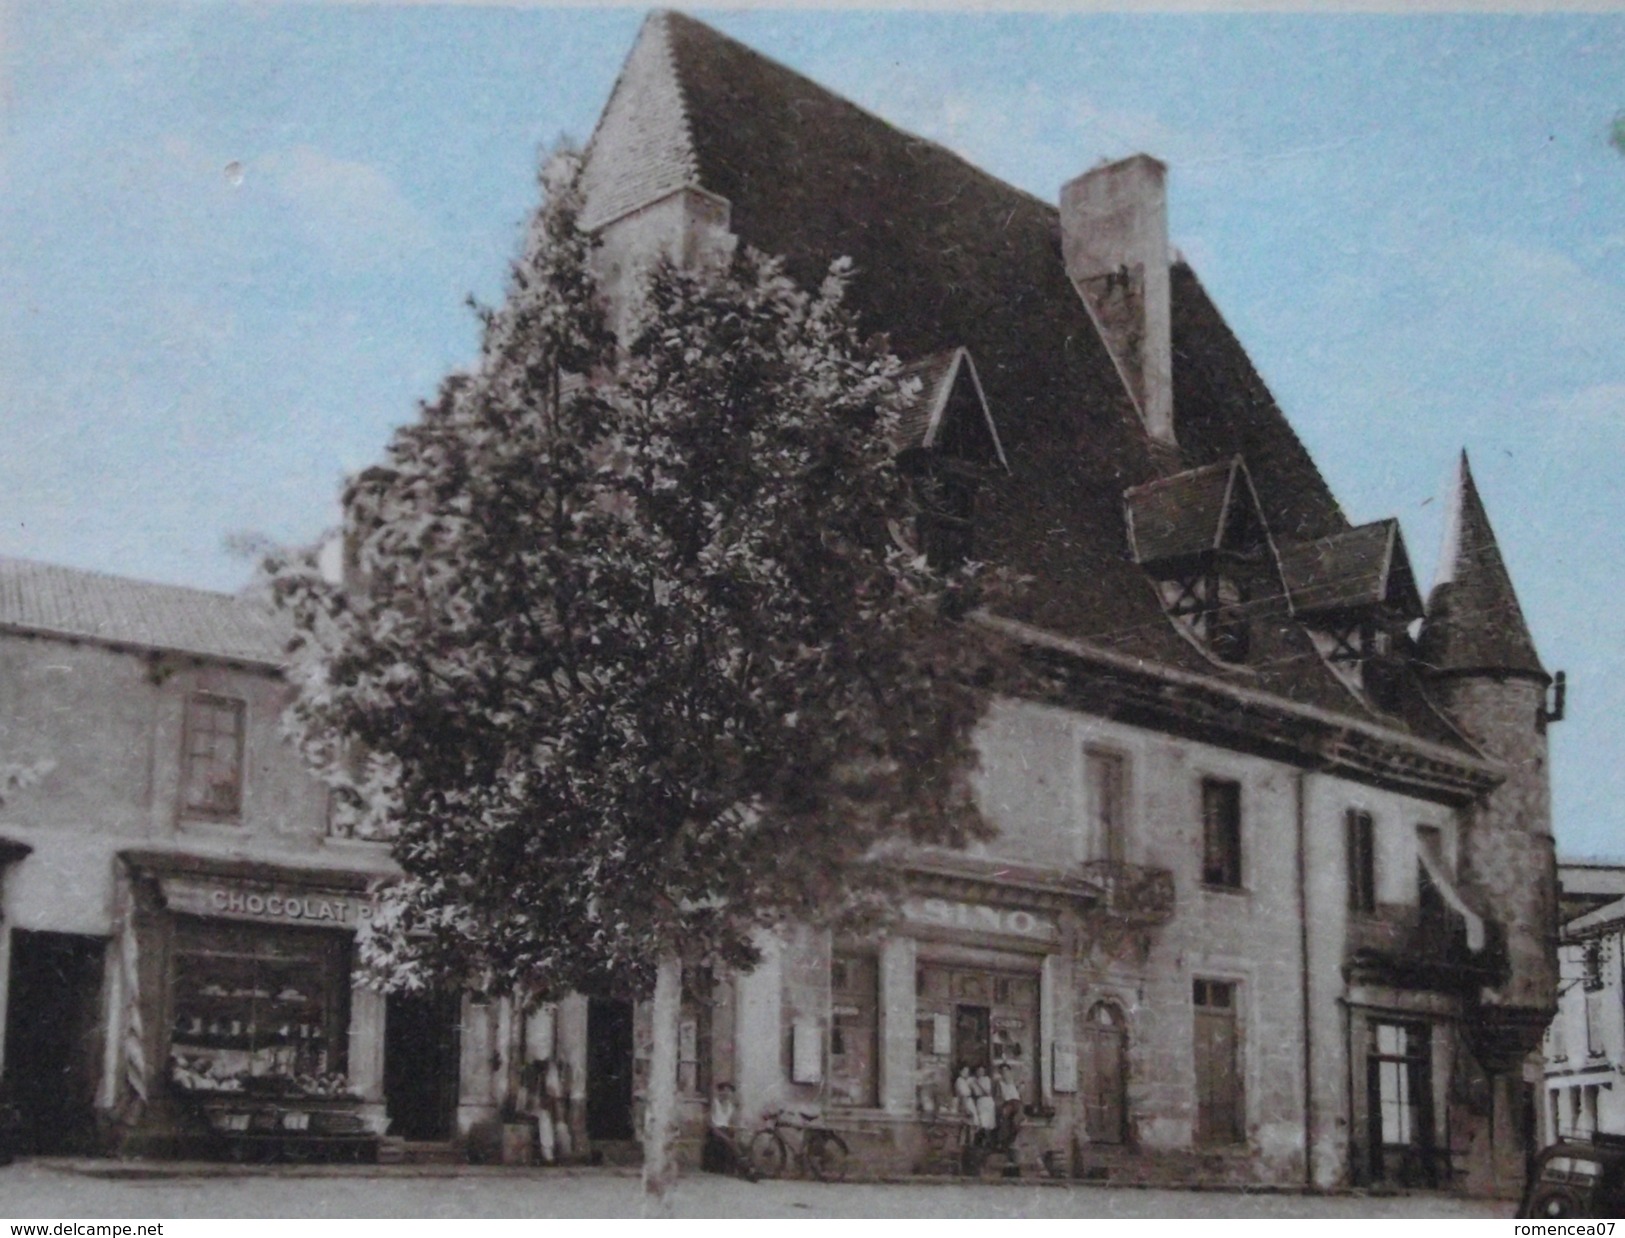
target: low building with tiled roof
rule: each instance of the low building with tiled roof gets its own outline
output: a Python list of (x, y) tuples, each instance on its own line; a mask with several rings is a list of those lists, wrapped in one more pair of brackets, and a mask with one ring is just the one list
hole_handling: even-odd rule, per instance
[(226, 1155), (254, 1123), (258, 1142), (236, 1144), (235, 1152), (299, 1156), (371, 1154), (389, 1121), (385, 1092), (385, 1000), (360, 981), (353, 938), (372, 910), (372, 888), (397, 872), (384, 846), (347, 838), (333, 828), (328, 796), (282, 728), (293, 693), (282, 675), (290, 628), (264, 601), (10, 558), (0, 558), (0, 1079), (21, 1126), (5, 1135), (19, 1153), (78, 1154), (112, 1149), (134, 1154)]
[[(1528, 1137), (1521, 1118), (1540, 1077), (1529, 1056), (1553, 1005), (1551, 835), (1544, 758), (1547, 685), (1469, 476), (1463, 475), (1457, 546), (1426, 615), (1396, 521), (1354, 527), (1194, 272), (1168, 242), (1165, 165), (1145, 155), (1087, 170), (1045, 203), (690, 18), (657, 12), (642, 28), (586, 150), (584, 221), (598, 233), (604, 285), (618, 299), (657, 251), (692, 260), (748, 246), (776, 255), (810, 287), (838, 257), (853, 263), (849, 303), (902, 360), (909, 399), (898, 433), (900, 458), (937, 486), (917, 534), (936, 560), (996, 560), (1033, 583), (988, 622), (1027, 649), (1031, 680), (996, 701), (982, 733), (982, 806), (1002, 833), (980, 856), (922, 859), (900, 927), (875, 941), (788, 941), (759, 972), (727, 981), (720, 1004), (687, 1012), (703, 1045), (681, 1078), (696, 1097), (708, 1078), (732, 1077), (746, 1106), (817, 1100), (872, 1164), (907, 1171), (941, 1163), (945, 1125), (967, 1112), (955, 1078), (964, 1066), (1007, 1074), (1029, 1118), (1016, 1157), (1103, 1179), (1199, 1176), (1290, 1184), (1400, 1183), (1493, 1192), (1516, 1183)], [(589, 1082), (588, 1125), (634, 1129), (606, 1095), (595, 1120)]]

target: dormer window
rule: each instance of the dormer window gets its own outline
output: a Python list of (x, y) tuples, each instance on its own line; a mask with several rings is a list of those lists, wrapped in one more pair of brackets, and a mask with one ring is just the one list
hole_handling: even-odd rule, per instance
[(973, 557), (975, 504), (978, 486), (975, 478), (943, 467), (923, 468), (916, 476), (916, 493), (920, 502), (918, 525), (921, 547), (931, 568), (938, 572), (949, 572)]
[(1422, 614), (1422, 604), (1397, 522), (1390, 518), (1311, 542), (1281, 545), (1280, 560), (1294, 615), (1302, 622), (1326, 665), (1352, 690), (1362, 691), (1381, 707), (1391, 707), (1397, 685), (1391, 660), (1407, 625)]
[(946, 573), (974, 556), (976, 498), (983, 480), (990, 471), (1009, 468), (971, 354), (962, 346), (929, 356), (905, 366), (902, 376), (905, 400), (896, 430), (900, 465), (912, 476), (919, 510), (914, 534), (932, 569)]
[(1259, 564), (1269, 558), (1268, 536), (1246, 468), (1239, 457), (1129, 490), (1125, 496), (1131, 544), (1137, 560), (1153, 579), (1164, 610), (1179, 631), (1214, 660), (1229, 664), (1244, 664), (1251, 649), (1250, 605), (1253, 591), (1249, 584)]
[(1158, 588), (1166, 612), (1221, 661), (1235, 663), (1245, 662), (1250, 644), (1250, 631), (1245, 609), (1246, 595), (1243, 585), (1233, 577), (1216, 570), (1203, 570), (1193, 574), (1159, 581)]

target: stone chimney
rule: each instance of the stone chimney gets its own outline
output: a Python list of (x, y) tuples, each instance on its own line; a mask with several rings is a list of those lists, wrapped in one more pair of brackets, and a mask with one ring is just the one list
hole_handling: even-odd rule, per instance
[(1095, 168), (1062, 186), (1059, 200), (1064, 266), (1106, 342), (1149, 436), (1169, 448), (1176, 445), (1172, 385), (1169, 253), (1164, 164), (1149, 155), (1141, 154)]

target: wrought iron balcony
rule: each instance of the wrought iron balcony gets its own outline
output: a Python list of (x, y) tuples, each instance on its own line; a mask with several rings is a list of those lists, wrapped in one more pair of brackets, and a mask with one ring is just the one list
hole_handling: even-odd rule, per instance
[(1097, 914), (1128, 924), (1151, 926), (1164, 924), (1172, 917), (1175, 904), (1175, 887), (1172, 872), (1168, 869), (1136, 865), (1114, 860), (1085, 861), (1080, 867), (1085, 878), (1098, 887), (1102, 896)]

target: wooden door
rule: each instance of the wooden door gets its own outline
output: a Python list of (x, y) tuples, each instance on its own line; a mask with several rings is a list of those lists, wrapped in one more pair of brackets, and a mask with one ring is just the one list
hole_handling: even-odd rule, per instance
[(1117, 1144), (1126, 1140), (1126, 1032), (1121, 1014), (1111, 1005), (1101, 1002), (1091, 1009), (1081, 1045), (1080, 1088), (1083, 1094), (1086, 1134), (1091, 1142)]

